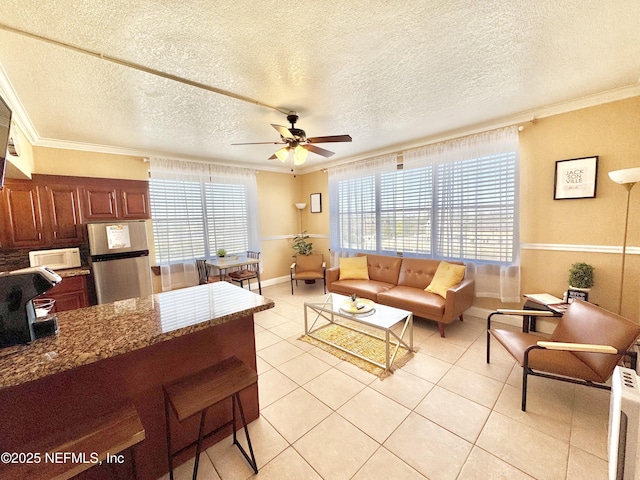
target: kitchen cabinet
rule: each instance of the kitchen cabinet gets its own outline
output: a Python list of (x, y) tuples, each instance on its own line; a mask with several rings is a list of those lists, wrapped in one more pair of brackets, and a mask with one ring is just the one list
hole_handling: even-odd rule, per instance
[(83, 188), (83, 201), (84, 218), (89, 221), (94, 220), (110, 220), (118, 218), (117, 197), (116, 189), (108, 186), (92, 186)]
[(88, 221), (96, 220), (139, 219), (150, 219), (149, 207), (148, 186), (147, 182), (120, 180), (108, 180), (108, 184), (99, 184), (84, 187), (84, 218)]
[(29, 181), (13, 181), (7, 180), (2, 191), (0, 206), (2, 213), (3, 227), (3, 247), (26, 248), (46, 247), (48, 245), (45, 237), (42, 210), (42, 187)]
[(84, 235), (81, 216), (80, 199), (80, 193), (78, 187), (62, 184), (50, 184), (45, 187), (45, 192), (47, 197), (48, 209), (46, 218), (51, 236), (49, 243), (55, 246), (65, 246), (73, 244), (78, 244), (84, 239)]
[(77, 276), (64, 277), (60, 283), (43, 294), (38, 298), (51, 298), (55, 300), (53, 312), (58, 312), (82, 308), (90, 306), (87, 282), (87, 275), (75, 275)]
[(122, 210), (121, 214), (122, 218), (131, 219), (146, 219), (150, 218), (149, 205), (149, 194), (148, 183), (143, 186), (127, 186), (121, 189), (120, 191)]
[(35, 249), (77, 246), (86, 242), (86, 229), (84, 223), (95, 221), (146, 219), (150, 218), (148, 181), (144, 181), (34, 174), (32, 180), (6, 179), (5, 187), (0, 194), (0, 248), (24, 248)]

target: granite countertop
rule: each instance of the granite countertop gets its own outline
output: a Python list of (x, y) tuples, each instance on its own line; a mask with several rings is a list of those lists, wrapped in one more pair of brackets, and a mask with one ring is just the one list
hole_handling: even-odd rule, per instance
[(58, 313), (59, 334), (39, 339), (28, 345), (17, 345), (0, 350), (0, 389), (25, 383), (74, 368), (119, 355), (247, 316), (274, 307), (273, 301), (226, 282), (218, 282), (158, 294), (147, 297), (131, 299)]
[(80, 266), (82, 267), (64, 269), (60, 270), (55, 270), (55, 272), (63, 278), (76, 276), (83, 275), (88, 275), (92, 272), (88, 266)]

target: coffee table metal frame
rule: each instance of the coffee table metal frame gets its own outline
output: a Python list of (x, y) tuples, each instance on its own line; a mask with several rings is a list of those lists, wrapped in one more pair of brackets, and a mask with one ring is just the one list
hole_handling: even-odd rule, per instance
[[(304, 302), (304, 311), (305, 334), (319, 341), (371, 363), (388, 371), (394, 360), (401, 345), (413, 353), (413, 316), (412, 312), (375, 303), (372, 311), (362, 314), (352, 314), (340, 309), (343, 304), (348, 301), (349, 297), (333, 293), (327, 296), (323, 302)], [(362, 334), (385, 341), (385, 364), (382, 364), (320, 337), (313, 333), (329, 324), (325, 323), (316, 327), (316, 325), (321, 319)], [(384, 331), (384, 336), (378, 336), (371, 333), (354, 327), (344, 322), (339, 322), (340, 318), (346, 320)], [(396, 334), (391, 328), (400, 322), (404, 322), (400, 335)], [(315, 317), (310, 323), (308, 311), (315, 313)], [(406, 332), (408, 336), (408, 344), (404, 339)], [(391, 346), (394, 346), (393, 353), (390, 352)], [(391, 341), (390, 337), (394, 337), (395, 341)]]

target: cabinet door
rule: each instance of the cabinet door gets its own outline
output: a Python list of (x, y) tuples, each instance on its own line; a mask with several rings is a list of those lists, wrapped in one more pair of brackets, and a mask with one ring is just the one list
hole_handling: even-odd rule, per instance
[(146, 219), (150, 218), (149, 209), (149, 205), (148, 188), (137, 187), (127, 187), (120, 190), (122, 207), (121, 210), (121, 217), (129, 219)]
[(2, 192), (2, 208), (5, 221), (5, 239), (6, 247), (22, 248), (41, 247), (47, 246), (44, 234), (41, 204), (40, 188), (30, 182), (7, 182)]
[(86, 307), (90, 305), (88, 294), (86, 275), (77, 275), (79, 276), (65, 277), (60, 283), (43, 294), (38, 298), (51, 298), (56, 300), (53, 311), (58, 312)]
[(109, 187), (97, 187), (85, 187), (83, 190), (84, 203), (83, 207), (85, 220), (110, 220), (118, 218), (116, 189)]
[(50, 243), (54, 245), (60, 245), (65, 246), (80, 242), (84, 239), (81, 216), (79, 188), (67, 185), (47, 185), (45, 189), (48, 201), (48, 217), (51, 236)]

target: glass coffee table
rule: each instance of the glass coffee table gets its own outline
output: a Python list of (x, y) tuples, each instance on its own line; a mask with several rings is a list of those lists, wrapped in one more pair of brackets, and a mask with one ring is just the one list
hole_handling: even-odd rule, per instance
[[(350, 306), (349, 297), (333, 293), (318, 302), (304, 302), (304, 311), (305, 334), (314, 339), (360, 358), (388, 371), (394, 360), (401, 345), (413, 353), (413, 312), (378, 304), (366, 299), (358, 299), (358, 304), (355, 309)], [(344, 328), (381, 340), (385, 341), (385, 364), (379, 363), (343, 346), (316, 335), (318, 331), (331, 324), (338, 325)], [(398, 324), (402, 324), (401, 331), (399, 335), (391, 329)], [(373, 331), (367, 331), (357, 327), (361, 325)], [(375, 335), (379, 331), (382, 335)], [(405, 341), (405, 335), (409, 338)]]

